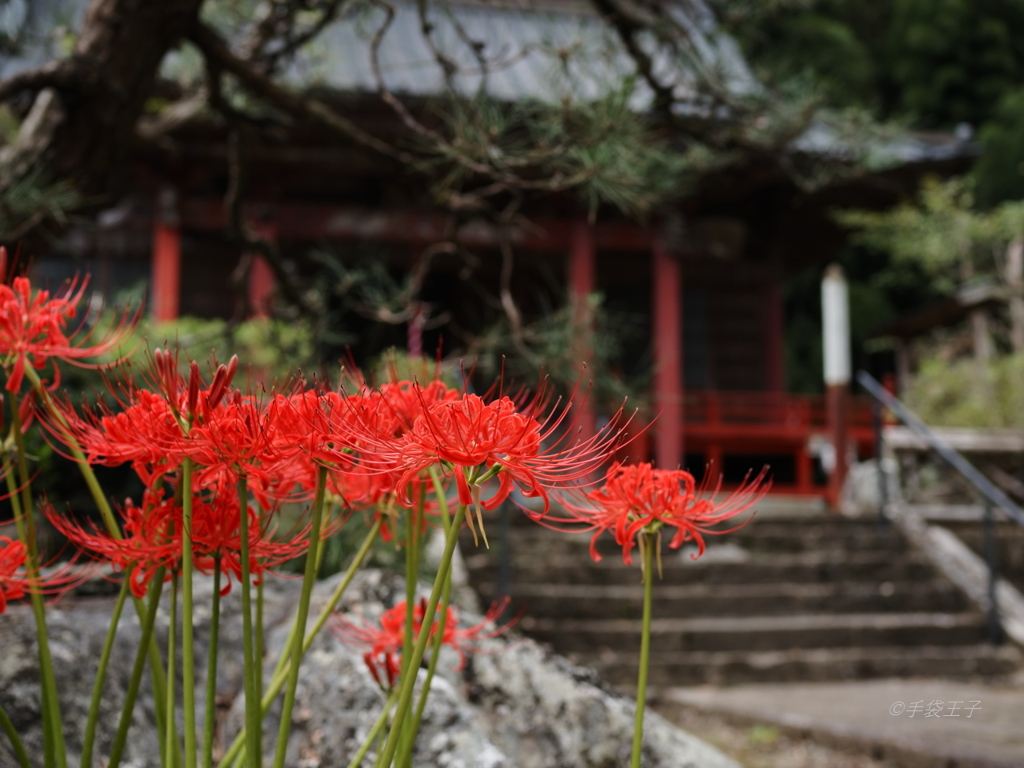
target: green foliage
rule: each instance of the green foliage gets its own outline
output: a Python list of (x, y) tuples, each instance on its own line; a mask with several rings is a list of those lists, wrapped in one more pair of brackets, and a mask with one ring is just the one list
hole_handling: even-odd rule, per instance
[(1024, 40), (1018, 32), (1024, 27), (1024, 0), (895, 0), (891, 2), (865, 3), (858, 0), (718, 0), (714, 3), (725, 26), (735, 35), (767, 81), (803, 80), (831, 106), (861, 106), (873, 110), (878, 118), (908, 117), (919, 127), (949, 128), (964, 121), (978, 126), (988, 120), (1001, 95), (1024, 80)]
[(410, 381), (429, 382), (437, 379), (454, 389), (462, 389), (464, 385), (463, 372), (453, 361), (438, 361), (427, 357), (411, 355), (403, 350), (392, 348), (382, 354), (368, 366), (364, 373), (371, 385), (404, 380)]
[[(284, 382), (298, 374), (315, 372), (318, 364), (313, 330), (307, 326), (275, 319), (255, 318), (239, 323), (231, 323), (225, 320), (183, 317), (169, 322), (155, 323), (148, 318), (143, 319), (120, 349), (97, 361), (102, 364), (112, 364), (133, 352), (138, 356), (162, 346), (177, 347), (180, 353), (179, 362), (184, 372), (190, 360), (197, 360), (205, 370), (212, 361), (225, 362), (236, 353), (242, 364), (248, 366), (248, 374), (269, 385), (273, 382)], [(70, 368), (65, 373), (63, 389), (76, 398), (79, 394), (91, 398), (104, 388), (99, 374), (90, 369)], [(115, 322), (115, 312), (107, 309), (97, 321), (97, 332), (106, 325)], [(247, 372), (243, 367), (235, 384), (244, 386)]]
[(433, 193), (443, 200), (455, 191), (462, 194), (471, 175), (465, 162), (452, 162), (458, 154), (481, 166), (494, 167), (497, 176), (525, 175), (538, 190), (576, 189), (591, 211), (606, 203), (631, 216), (643, 216), (679, 195), (701, 174), (729, 159), (696, 141), (680, 147), (654, 129), (650, 119), (630, 106), (636, 83), (628, 78), (597, 99), (583, 100), (567, 95), (559, 106), (537, 101), (501, 104), (481, 93), (474, 100), (451, 99), (439, 113), (452, 137), (450, 154), (429, 165), (449, 164), (447, 172), (439, 174)]
[(1024, 198), (1024, 88), (1018, 87), (1004, 94), (1000, 100), (991, 121), (982, 128), (979, 137), (983, 151), (972, 172), (977, 185), (979, 202), (988, 207), (1002, 202)]
[(68, 212), (81, 204), (81, 198), (69, 180), (54, 181), (44, 166), (36, 166), (20, 177), (13, 178), (5, 185), (0, 185), (0, 241), (16, 240), (22, 230), (49, 221), (64, 223)]
[(970, 179), (958, 178), (943, 182), (933, 178), (924, 181), (917, 201), (905, 203), (883, 213), (858, 210), (838, 212), (836, 218), (840, 223), (857, 231), (853, 239), (858, 243), (890, 253), (896, 262), (913, 262), (922, 266), (939, 290), (951, 291), (965, 280), (982, 275), (1001, 274), (1000, 266), (1003, 252), (1011, 240), (1024, 232), (1024, 201), (1007, 202), (988, 212), (975, 211), (973, 187)]
[(892, 21), (887, 38), (887, 71), (892, 91), (890, 104), (895, 110), (915, 115), (921, 126), (949, 126), (959, 122), (978, 124), (985, 121), (1002, 93), (1016, 86), (1024, 76), (1024, 43), (1018, 31), (1024, 26), (1024, 3), (1020, 0), (898, 0), (893, 4)]
[(829, 105), (841, 107), (871, 105), (876, 101), (877, 56), (871, 45), (879, 14), (885, 4), (856, 4), (840, 0), (738, 0), (719, 0), (715, 4), (724, 25), (737, 37), (765, 80), (772, 83), (801, 82), (804, 88), (814, 92)]
[(747, 741), (751, 746), (766, 747), (771, 747), (779, 740), (781, 733), (779, 727), (772, 725), (758, 724), (751, 727), (746, 734)]
[(1024, 378), (1024, 354), (999, 356), (988, 366), (980, 366), (971, 358), (951, 362), (943, 356), (935, 355), (922, 362), (909, 390), (903, 397), (907, 405), (929, 425), (949, 427), (1004, 428), (1024, 429), (1024, 387), (1020, 386)]

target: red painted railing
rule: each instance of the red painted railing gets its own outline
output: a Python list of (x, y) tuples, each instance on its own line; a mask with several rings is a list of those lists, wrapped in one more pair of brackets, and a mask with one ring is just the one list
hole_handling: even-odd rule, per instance
[[(745, 467), (744, 461), (767, 460), (776, 469), (772, 492), (799, 495), (825, 496), (827, 491), (822, 475), (815, 468), (815, 447), (829, 441), (826, 400), (824, 395), (800, 395), (772, 392), (694, 391), (685, 392), (683, 399), (683, 444), (690, 468), (696, 471), (707, 465), (714, 472), (726, 471), (727, 479), (731, 468)], [(860, 459), (873, 456), (874, 444), (871, 404), (867, 398), (853, 397), (848, 399), (847, 434)], [(659, 429), (656, 420), (651, 431)]]

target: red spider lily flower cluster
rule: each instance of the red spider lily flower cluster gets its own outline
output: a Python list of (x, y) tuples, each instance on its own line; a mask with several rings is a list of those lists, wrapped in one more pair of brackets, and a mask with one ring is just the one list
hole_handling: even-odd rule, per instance
[(0, 614), (5, 613), (9, 601), (19, 599), (31, 594), (51, 595), (58, 596), (87, 580), (92, 575), (92, 571), (88, 569), (73, 570), (71, 562), (44, 577), (28, 568), (28, 551), (23, 542), (0, 535)]
[(585, 503), (566, 502), (565, 507), (569, 516), (567, 522), (594, 532), (591, 542), (591, 556), (596, 561), (602, 559), (596, 548), (596, 541), (604, 531), (612, 531), (616, 545), (622, 546), (624, 562), (632, 563), (632, 550), (641, 532), (654, 533), (666, 527), (675, 529), (668, 545), (675, 550), (688, 541), (694, 541), (699, 549), (692, 557), (697, 558), (705, 552), (704, 536), (731, 532), (739, 526), (724, 530), (715, 527), (749, 510), (766, 494), (770, 486), (766, 469), (752, 479), (748, 477), (742, 485), (721, 501), (714, 500), (720, 489), (720, 483), (713, 488), (698, 487), (692, 474), (683, 470), (656, 469), (650, 464), (625, 465), (616, 463), (608, 471), (603, 486), (585, 494)]
[[(142, 386), (133, 380), (121, 385), (119, 413), (103, 405), (83, 416), (66, 402), (60, 405), (60, 418), (47, 424), (51, 436), (81, 448), (90, 463), (113, 466), (129, 462), (147, 487), (140, 506), (128, 501), (121, 510), (124, 538), (116, 538), (72, 522), (49, 509), (45, 510), (55, 527), (79, 547), (128, 575), (133, 593), (141, 597), (157, 570), (166, 568), (170, 579), (180, 566), (183, 543), (182, 470), (187, 459), (192, 464), (193, 478), (191, 549), (196, 569), (208, 573), (218, 566), (227, 575), (241, 579), (241, 508), (236, 484), (244, 478), (258, 504), (257, 509), (246, 504), (250, 571), (256, 584), (268, 570), (303, 554), (309, 546), (308, 528), (278, 536), (273, 519), (280, 501), (294, 498), (295, 485), (315, 478), (315, 472), (296, 473), (294, 458), (302, 454), (302, 444), (278, 428), (272, 417), (276, 413), (255, 397), (230, 388), (238, 361), (218, 366), (207, 386), (193, 361), (187, 377), (180, 374), (175, 356), (162, 350), (155, 351)], [(321, 529), (322, 538), (337, 531), (342, 519), (335, 518)]]
[[(129, 535), (124, 541), (103, 538), (69, 522), (62, 525), (69, 538), (130, 574), (133, 589), (140, 594), (159, 567), (176, 570), (181, 543), (180, 516), (181, 473), (187, 461), (194, 472), (195, 555), (198, 568), (207, 567), (206, 552), (216, 552), (226, 573), (237, 560), (239, 505), (228, 501), (242, 478), (261, 510), (255, 530), (265, 534), (274, 530), (265, 517), (282, 502), (311, 497), (320, 468), (327, 468), (328, 492), (347, 509), (368, 508), (387, 519), (382, 534), (386, 540), (398, 536), (393, 524), (399, 508), (406, 508), (421, 532), (429, 515), (440, 510), (440, 500), (429, 501), (432, 481), (427, 469), (437, 468), (443, 481), (453, 479), (461, 505), (492, 509), (509, 497), (515, 485), (527, 496), (542, 498), (547, 513), (550, 493), (586, 479), (614, 450), (624, 429), (616, 418), (612, 428), (584, 441), (577, 438), (568, 417), (569, 406), (548, 409), (543, 393), (522, 407), (504, 395), (489, 402), (434, 381), (424, 385), (403, 380), (348, 395), (316, 389), (295, 390), (261, 398), (232, 388), (238, 360), (217, 367), (207, 385), (194, 361), (182, 375), (176, 355), (157, 348), (139, 377), (108, 385), (118, 402), (82, 414), (68, 402), (58, 404), (60, 415), (46, 425), (55, 443), (68, 443), (82, 450), (90, 463), (111, 466), (130, 463), (148, 490), (139, 507), (127, 503), (122, 510)], [(296, 539), (276, 543), (265, 537), (252, 546), (263, 564), (276, 564), (298, 553)], [(212, 543), (200, 539), (200, 522), (221, 537)], [(483, 485), (494, 480), (495, 491), (481, 500)]]
[[(381, 615), (379, 626), (364, 621), (354, 623), (336, 614), (331, 624), (332, 633), (345, 644), (367, 649), (362, 656), (372, 677), (382, 688), (391, 689), (398, 681), (407, 615), (407, 601), (402, 601)], [(479, 651), (478, 641), (499, 636), (510, 629), (518, 621), (518, 616), (503, 624), (497, 624), (510, 602), (507, 597), (493, 603), (481, 622), (470, 627), (460, 627), (458, 614), (454, 606), (442, 611), (439, 607), (430, 630), (430, 641), (434, 640), (441, 630), (441, 643), (455, 651), (460, 659), (455, 671), (463, 669), (468, 653)], [(420, 635), (427, 602), (421, 598), (413, 607), (413, 637)]]
[[(133, 595), (143, 597), (159, 568), (165, 568), (165, 582), (179, 571), (183, 550), (182, 509), (180, 503), (157, 492), (146, 491), (141, 508), (128, 500), (121, 511), (124, 533), (123, 538), (116, 538), (91, 526), (80, 525), (55, 512), (51, 505), (44, 505), (43, 512), (56, 529), (82, 550), (126, 574)], [(219, 494), (207, 499), (197, 499), (193, 504), (191, 544), (195, 569), (209, 575), (217, 568), (229, 578), (221, 592), (226, 595), (231, 589), (231, 575), (241, 582), (242, 575), (239, 500), (231, 488), (221, 488)], [(284, 538), (275, 536), (272, 515), (248, 508), (249, 567), (254, 583), (258, 584), (266, 572), (305, 553), (309, 545), (309, 529), (303, 528)], [(338, 529), (336, 524), (324, 535), (329, 535)]]
[[(548, 410), (544, 388), (532, 401), (521, 407), (505, 395), (488, 402), (474, 394), (454, 394), (413, 384), (411, 390), (420, 405), (408, 429), (399, 433), (378, 428), (370, 415), (376, 413), (372, 400), (356, 405), (348, 425), (358, 449), (374, 457), (366, 464), (373, 471), (396, 473), (397, 502), (408, 508), (415, 503), (409, 491), (430, 467), (438, 467), (445, 477), (454, 479), (460, 504), (493, 509), (507, 500), (516, 485), (525, 496), (543, 499), (543, 515), (550, 510), (550, 492), (584, 481), (606, 461), (623, 437), (625, 426), (621, 410), (600, 434), (581, 440), (569, 419), (571, 407), (558, 403)], [(482, 485), (497, 478), (497, 488), (489, 498), (480, 499)]]
[[(88, 283), (87, 278), (74, 279), (53, 295), (47, 290), (33, 290), (28, 278), (14, 275), (9, 265), (6, 249), (0, 246), (0, 360), (7, 374), (6, 390), (17, 393), (22, 385), (27, 365), (39, 370), (44, 369), (50, 360), (58, 360), (85, 367), (93, 367), (82, 360), (106, 354), (121, 346), (132, 331), (139, 315), (124, 313), (115, 324), (97, 338), (93, 338), (96, 328), (89, 328), (84, 317), (74, 326)], [(51, 387), (59, 386), (59, 368), (54, 366)]]

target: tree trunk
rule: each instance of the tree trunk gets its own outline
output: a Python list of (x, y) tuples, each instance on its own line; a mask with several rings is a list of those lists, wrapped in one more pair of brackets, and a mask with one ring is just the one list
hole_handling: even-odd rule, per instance
[(1024, 353), (1024, 237), (1017, 236), (1010, 244), (1007, 250), (1005, 278), (1009, 289), (1009, 310), (1011, 327), (1010, 332), (1011, 346), (1014, 353)]
[(70, 179), (86, 201), (101, 203), (106, 196), (120, 192), (126, 181), (126, 161), (135, 136), (135, 127), (153, 87), (162, 59), (195, 23), (204, 0), (93, 0), (85, 15), (75, 50), (67, 64), (70, 72), (58, 86), (40, 91), (15, 143), (5, 150), (0, 189), (43, 163), (53, 179)]
[(972, 330), (974, 358), (979, 365), (979, 370), (986, 370), (993, 357), (993, 348), (990, 330), (988, 310), (982, 306), (971, 310), (970, 319)]

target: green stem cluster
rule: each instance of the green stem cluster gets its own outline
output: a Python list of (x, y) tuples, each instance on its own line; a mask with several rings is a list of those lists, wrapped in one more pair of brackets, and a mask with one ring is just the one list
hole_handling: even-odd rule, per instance
[[(302, 653), (307, 652), (314, 640), (328, 620), (367, 556), (380, 530), (381, 520), (377, 519), (371, 526), (360, 548), (354, 556), (343, 578), (325, 604), (302, 644)], [(278, 666), (264, 690), (263, 698), (260, 702), (260, 714), (261, 720), (265, 716), (274, 700), (281, 691), (288, 678), (291, 665), (291, 657), (283, 654), (278, 662)], [(248, 728), (244, 728), (237, 736), (218, 764), (218, 768), (226, 768), (231, 765), (244, 754)], [(297, 623), (293, 627), (285, 648), (289, 648), (296, 629)]]
[[(30, 601), (36, 626), (37, 648), (41, 681), (41, 701), (43, 713), (44, 762), (47, 767), (66, 768), (67, 762), (62, 719), (50, 649), (43, 596), (36, 590), (30, 590)], [(11, 414), (11, 433), (13, 437), (19, 487), (15, 485), (15, 480), (11, 473), (4, 473), (19, 537), (26, 547), (26, 567), (29, 574), (39, 573), (39, 559), (37, 534), (25, 445), (18, 404), (12, 401)]]
[[(454, 519), (448, 528), (444, 553), (422, 619), (421, 628), (416, 640), (408, 666), (409, 670), (418, 670), (431, 634), (431, 630), (444, 587), (447, 580), (462, 523), (466, 514), (466, 506), (459, 504)], [(409, 713), (417, 676), (411, 673), (400, 680), (400, 689), (393, 724), (384, 748), (381, 763), (386, 768), (391, 766), (397, 753), (405, 719)]]

